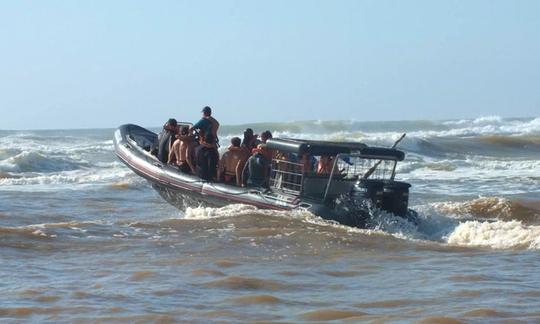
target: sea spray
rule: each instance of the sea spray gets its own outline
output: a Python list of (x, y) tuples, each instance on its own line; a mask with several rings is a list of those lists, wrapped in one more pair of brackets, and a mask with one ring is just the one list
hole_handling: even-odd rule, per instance
[(493, 222), (481, 221), (467, 221), (459, 224), (452, 233), (450, 233), (446, 239), (447, 243), (451, 245), (481, 247), (486, 247), (496, 249), (529, 249), (536, 250), (540, 249), (540, 226), (534, 225), (528, 226), (519, 221), (497, 221)]

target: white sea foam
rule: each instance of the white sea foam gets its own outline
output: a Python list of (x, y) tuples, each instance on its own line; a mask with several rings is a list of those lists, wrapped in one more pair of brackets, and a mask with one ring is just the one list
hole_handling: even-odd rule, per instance
[(498, 116), (488, 116), (479, 118), (472, 120), (448, 121), (439, 123), (435, 122), (428, 129), (424, 129), (423, 125), (419, 124), (418, 128), (414, 130), (414, 126), (404, 121), (402, 130), (399, 127), (399, 122), (393, 123), (391, 129), (385, 130), (385, 122), (381, 122), (379, 128), (367, 127), (361, 123), (356, 124), (344, 121), (340, 124), (337, 122), (320, 122), (319, 124), (333, 125), (325, 130), (318, 130), (315, 132), (308, 127), (305, 129), (300, 128), (300, 132), (296, 131), (292, 126), (290, 130), (282, 129), (275, 132), (273, 136), (280, 137), (291, 137), (310, 138), (332, 140), (358, 140), (378, 142), (385, 142), (398, 137), (408, 128), (408, 137), (421, 139), (441, 137), (451, 137), (455, 136), (466, 137), (485, 135), (509, 135), (516, 136), (523, 135), (540, 134), (540, 117), (532, 120), (505, 120)]
[(232, 204), (224, 207), (219, 208), (205, 207), (188, 207), (185, 212), (184, 218), (189, 219), (208, 219), (212, 218), (233, 217), (245, 214), (249, 214), (258, 211), (256, 207), (248, 205), (236, 204)]
[(470, 156), (469, 158), (462, 160), (441, 159), (441, 160), (425, 158), (420, 161), (405, 161), (398, 165), (397, 172), (401, 175), (422, 179), (456, 180), (463, 179), (492, 179), (513, 178), (521, 176), (536, 176), (540, 170), (540, 160), (501, 160)]
[(540, 226), (528, 226), (519, 221), (497, 221), (493, 222), (467, 221), (458, 225), (453, 232), (448, 235), (446, 239), (448, 244), (453, 245), (464, 246), (487, 247), (497, 249), (540, 249)]
[(368, 223), (369, 230), (350, 229), (365, 234), (381, 234), (381, 232), (391, 235), (397, 238), (415, 241), (425, 241), (438, 242), (454, 246), (483, 247), (497, 249), (531, 249), (536, 250), (540, 249), (540, 225), (525, 225), (522, 221), (497, 219), (487, 220), (470, 220), (476, 218), (478, 213), (486, 217), (500, 217), (508, 219), (515, 217), (530, 217), (526, 215), (512, 215), (517, 212), (523, 213), (522, 207), (513, 204), (505, 198), (492, 197), (463, 202), (434, 203), (413, 207), (418, 213), (418, 217), (414, 223), (403, 218), (383, 212), (376, 212)]
[(85, 138), (84, 137), (78, 138), (68, 136), (54, 137), (42, 135), (43, 136), (29, 136), (26, 134), (16, 134), (0, 137), (0, 145), (4, 148), (14, 148), (26, 151), (35, 151), (33, 150), (44, 151), (67, 152), (74, 149), (108, 149), (112, 148), (112, 139), (102, 140), (97, 140)]
[(422, 188), (417, 186), (425, 185), (428, 192), (436, 192), (449, 195), (476, 194), (492, 195), (497, 194), (519, 194), (535, 192), (540, 192), (540, 187), (536, 186), (539, 182), (540, 161), (531, 159), (516, 160), (491, 158), (478, 156), (469, 156), (464, 159), (437, 159), (410, 154), (408, 159), (398, 164), (397, 173), (397, 179), (416, 183), (415, 192)]
[(495, 115), (492, 116), (487, 116), (479, 117), (475, 119), (469, 119), (455, 120), (447, 121), (443, 122), (444, 125), (455, 126), (479, 125), (485, 125), (502, 124), (504, 119), (499, 116)]
[(0, 162), (0, 171), (7, 172), (15, 172), (19, 173), (26, 172), (49, 172), (69, 170), (74, 170), (80, 168), (87, 167), (90, 165), (88, 161), (72, 159), (66, 156), (53, 156), (33, 151), (26, 151), (6, 159)]
[(143, 183), (145, 182), (128, 169), (123, 167), (109, 169), (93, 169), (81, 170), (65, 171), (52, 174), (36, 174), (34, 173), (19, 177), (13, 178), (0, 178), (0, 190), (56, 190), (61, 189), (66, 185), (71, 189), (77, 189), (72, 185), (91, 186), (96, 185), (113, 184), (121, 181), (125, 183), (138, 182)]
[(68, 135), (70, 131), (59, 131), (55, 135), (48, 132), (14, 133), (0, 138), (0, 190), (48, 190), (61, 189), (66, 185), (73, 189), (73, 185), (96, 185), (119, 182), (134, 175), (127, 168), (114, 157), (112, 139), (103, 139), (81, 136), (77, 137)]
[(302, 219), (313, 217), (313, 214), (303, 210), (285, 211), (280, 211), (263, 209), (259, 209), (255, 206), (240, 204), (232, 204), (220, 208), (204, 207), (188, 207), (183, 218), (190, 219), (208, 219), (215, 218), (236, 217), (250, 215), (260, 215), (280, 217)]

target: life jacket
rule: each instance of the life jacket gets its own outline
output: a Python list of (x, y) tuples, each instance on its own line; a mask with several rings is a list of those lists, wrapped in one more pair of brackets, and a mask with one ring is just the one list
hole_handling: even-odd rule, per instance
[(219, 140), (217, 136), (217, 132), (220, 125), (218, 121), (214, 118), (211, 116), (205, 116), (203, 118), (209, 121), (211, 125), (209, 129), (199, 134), (200, 138), (200, 144), (204, 145), (206, 142), (206, 138), (209, 133), (212, 134), (215, 140), (215, 144), (211, 144), (217, 146), (215, 147), (219, 147)]
[(217, 132), (220, 126), (220, 124), (214, 117), (210, 116), (206, 117), (204, 118), (206, 118), (210, 121), (212, 125), (210, 130), (213, 136), (217, 139)]

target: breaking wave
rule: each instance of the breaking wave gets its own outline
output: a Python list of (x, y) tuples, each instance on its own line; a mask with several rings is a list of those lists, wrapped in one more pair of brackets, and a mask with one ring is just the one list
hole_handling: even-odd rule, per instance
[(72, 158), (64, 156), (49, 156), (45, 154), (37, 152), (22, 152), (0, 162), (0, 171), (5, 172), (19, 173), (30, 172), (42, 172), (46, 173), (50, 172), (69, 171), (90, 167), (90, 163), (88, 161), (76, 160)]
[[(95, 184), (113, 183), (126, 180), (132, 176), (126, 167), (115, 159), (113, 152), (113, 143), (109, 136), (108, 132), (98, 131), (37, 131), (33, 132), (9, 132), (4, 136), (0, 136), (0, 183), (2, 190), (11, 190), (14, 185), (19, 189), (25, 186), (29, 186), (50, 189), (60, 185), (86, 184), (90, 185)], [(82, 133), (78, 136), (72, 135)]]
[(463, 217), (470, 218), (493, 218), (505, 221), (510, 221), (514, 220), (526, 223), (536, 223), (540, 222), (540, 209), (530, 206), (535, 203), (529, 203), (517, 201), (513, 201), (506, 198), (498, 197), (485, 197), (463, 202), (449, 202), (433, 203), (434, 208), (442, 213), (452, 215), (457, 218)]
[(540, 226), (528, 226), (519, 221), (511, 221), (507, 222), (503, 221), (490, 222), (472, 221), (467, 221), (458, 225), (453, 232), (449, 234), (446, 240), (448, 244), (462, 246), (487, 247), (497, 249), (532, 249), (536, 250), (540, 249)]
[(470, 155), (477, 155), (495, 157), (540, 157), (540, 118), (530, 119), (505, 119), (495, 116), (467, 120), (451, 121), (405, 121), (383, 122), (337, 121), (298, 121), (286, 123), (263, 123), (247, 125), (225, 126), (219, 129), (224, 143), (228, 143), (231, 137), (241, 135), (244, 128), (250, 127), (259, 133), (267, 129), (272, 131), (275, 137), (284, 137), (313, 139), (337, 141), (356, 141), (377, 146), (391, 146), (402, 133), (407, 133), (407, 137), (398, 146), (406, 151), (428, 157), (449, 157), (463, 159)]
[[(24, 186), (47, 185), (45, 186), (56, 185), (83, 184), (93, 185), (91, 184), (109, 184), (113, 186), (118, 183), (123, 183), (128, 185), (137, 182), (143, 182), (141, 181), (137, 181), (132, 172), (120, 166), (116, 168), (99, 170), (93, 169), (62, 172), (53, 174), (38, 174), (22, 176), (19, 176), (8, 173), (0, 174), (0, 185), (5, 186)], [(1, 188), (5, 189), (9, 188)]]
[(432, 203), (414, 208), (418, 213), (417, 221), (414, 223), (393, 215), (381, 212), (372, 219), (372, 227), (400, 238), (407, 239), (440, 242), (452, 246), (485, 247), (495, 249), (531, 249), (536, 250), (540, 249), (540, 211), (537, 207), (538, 203), (514, 201), (498, 197), (475, 199), (463, 202)]
[(220, 130), (224, 135), (241, 134), (246, 127), (252, 127), (257, 133), (268, 129), (280, 133), (303, 134), (317, 134), (350, 133), (357, 132), (361, 134), (386, 134), (408, 132), (411, 136), (424, 138), (429, 137), (468, 136), (497, 135), (540, 135), (540, 118), (524, 118), (504, 119), (498, 116), (489, 116), (472, 119), (441, 121), (398, 121), (370, 122), (350, 120), (346, 121), (322, 121), (318, 120), (306, 121), (296, 121), (284, 123), (255, 123), (247, 125), (221, 126)]

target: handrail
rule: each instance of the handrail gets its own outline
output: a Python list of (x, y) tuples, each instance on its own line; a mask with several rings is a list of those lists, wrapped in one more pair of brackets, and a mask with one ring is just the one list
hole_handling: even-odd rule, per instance
[[(365, 179), (369, 178), (370, 175), (375, 171), (382, 161), (382, 158), (380, 161), (373, 166), (364, 174), (362, 178)], [(391, 149), (393, 149), (405, 138), (406, 134), (405, 132), (392, 146)], [(394, 171), (392, 175), (392, 179), (394, 178), (395, 174), (395, 168), (396, 162), (394, 165)]]
[[(290, 192), (299, 195), (302, 193), (303, 187), (303, 176), (304, 172), (303, 167), (303, 163), (294, 162), (285, 160), (277, 159), (272, 159), (271, 174), (269, 181), (270, 186), (276, 189), (281, 190), (285, 192)], [(280, 169), (280, 164), (281, 166), (284, 169)]]
[[(335, 171), (336, 170), (338, 161), (342, 154), (338, 154), (334, 160), (334, 161), (330, 175), (328, 181), (323, 199), (323, 201), (326, 201), (328, 194), (332, 181)], [(346, 154), (349, 156), (351, 156), (351, 154)]]

